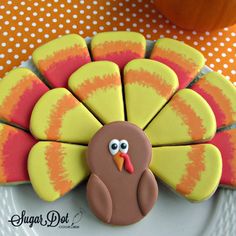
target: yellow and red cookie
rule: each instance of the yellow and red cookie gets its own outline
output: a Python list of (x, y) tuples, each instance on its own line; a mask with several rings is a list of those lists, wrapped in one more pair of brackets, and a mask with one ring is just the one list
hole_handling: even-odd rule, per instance
[(123, 102), (122, 87), (119, 68), (115, 63), (107, 61), (100, 61), (96, 62), (92, 62), (85, 65), (72, 74), (69, 80), (68, 85), (71, 90), (78, 98), (81, 101), (104, 123), (109, 123), (113, 121), (120, 121), (124, 120), (124, 109)]
[(197, 50), (179, 41), (172, 39), (168, 38), (158, 39), (155, 44), (151, 54), (151, 59), (161, 62), (173, 69), (177, 75), (179, 80), (179, 88), (181, 89), (186, 87), (190, 83), (203, 67), (205, 62), (204, 56)]
[(67, 142), (76, 143), (87, 144), (91, 138), (101, 126), (97, 119), (89, 112), (85, 106), (81, 103), (67, 90), (63, 88), (57, 88), (51, 90), (46, 93), (39, 99), (34, 108), (31, 116), (30, 127), (31, 133), (37, 138), (41, 140), (50, 140)]
[(178, 88), (178, 79), (174, 71), (165, 65), (161, 63), (148, 59), (137, 59), (133, 60), (126, 65), (124, 69), (124, 80), (125, 100), (127, 116), (127, 120), (137, 125), (142, 128), (155, 116), (170, 98)]
[(44, 93), (48, 91), (47, 87), (35, 74), (28, 69), (24, 68), (18, 68), (9, 72), (0, 82), (0, 119), (6, 121), (4, 122), (15, 124), (24, 128), (27, 129), (29, 128), (29, 124), (31, 113), (36, 102)]
[(217, 127), (220, 128), (220, 127), (230, 125), (236, 122), (236, 89), (231, 82), (227, 80), (220, 74), (216, 72), (210, 72), (202, 77), (199, 81), (196, 82), (191, 88), (202, 96), (208, 103), (211, 107), (216, 117)]
[(86, 153), (87, 147), (83, 146), (62, 143), (56, 142), (39, 142), (35, 145), (34, 145), (30, 152), (28, 162), (28, 169), (31, 183), (35, 191), (42, 200), (49, 201), (54, 201), (56, 200), (70, 191), (82, 181), (86, 179), (89, 173), (89, 171), (86, 162)]
[(140, 58), (144, 58), (146, 50), (146, 41), (142, 34), (134, 32), (125, 32), (119, 31), (121, 32), (108, 32), (100, 33), (96, 35), (92, 38), (91, 45), (92, 56), (95, 61), (106, 60), (111, 61), (117, 64), (121, 69), (130, 61), (134, 59)]
[(71, 35), (66, 35), (59, 38), (53, 40), (41, 46), (34, 51), (32, 57), (34, 62), (36, 66), (52, 87), (67, 87), (67, 82), (71, 74), (80, 67), (87, 63), (91, 61), (90, 57), (85, 40), (77, 34), (69, 34)]
[(222, 156), (223, 166), (222, 176), (221, 179), (220, 184), (226, 187), (236, 188), (236, 128), (229, 130), (219, 131), (216, 135), (210, 142), (210, 143), (215, 145), (220, 151)]
[(4, 124), (0, 123), (0, 184), (16, 184), (28, 182), (29, 178), (27, 168), (27, 164), (28, 154), (31, 148), (37, 141), (29, 134), (20, 129)]
[(197, 145), (177, 146), (173, 146), (161, 147), (153, 148), (153, 156), (152, 160), (150, 164), (150, 168), (154, 174), (175, 191), (183, 196), (190, 201), (197, 202), (205, 200), (212, 196), (218, 186), (221, 177), (222, 169), (222, 163), (220, 151), (214, 146), (209, 144), (199, 144)]
[(216, 130), (216, 122), (214, 114), (210, 107), (207, 103), (202, 97), (192, 90), (188, 89), (182, 89), (177, 92), (172, 98), (169, 102), (151, 122), (147, 127), (145, 131), (151, 142), (154, 146), (164, 145), (183, 144), (201, 142), (210, 140), (215, 134)]

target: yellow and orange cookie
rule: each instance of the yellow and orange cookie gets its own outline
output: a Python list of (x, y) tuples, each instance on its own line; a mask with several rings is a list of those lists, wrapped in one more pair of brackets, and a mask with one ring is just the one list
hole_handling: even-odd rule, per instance
[(220, 151), (214, 146), (209, 144), (197, 144), (199, 145), (179, 146), (175, 146), (159, 147), (153, 148), (153, 156), (152, 160), (150, 164), (150, 168), (154, 174), (170, 187), (177, 192), (182, 195), (186, 198), (191, 201), (197, 202), (205, 200), (209, 198), (215, 191), (219, 183), (221, 177), (222, 171), (222, 163)]
[(35, 145), (34, 145), (30, 152), (28, 162), (28, 169), (30, 180), (35, 191), (42, 200), (49, 201), (54, 201), (56, 200), (70, 191), (82, 181), (86, 179), (89, 174), (89, 171), (86, 162), (86, 152), (87, 148), (84, 146), (75, 145), (56, 142), (39, 142)]
[(29, 178), (27, 168), (27, 164), (28, 154), (31, 148), (36, 142), (36, 141), (31, 135), (20, 129), (4, 124), (0, 123), (0, 184), (18, 184), (22, 183), (29, 182)]
[(115, 63), (107, 61), (100, 61), (96, 62), (92, 62), (85, 65), (72, 74), (69, 80), (68, 85), (71, 90), (78, 98), (81, 101), (104, 123), (109, 123), (113, 121), (124, 120), (124, 111), (122, 89), (121, 79), (120, 74), (119, 67)]
[(172, 39), (168, 38), (158, 39), (155, 44), (151, 54), (151, 59), (161, 62), (165, 64), (175, 71), (178, 77), (179, 81), (179, 88), (181, 89), (186, 87), (194, 78), (202, 68), (204, 66), (205, 60), (202, 54), (197, 50), (179, 41)]
[(214, 114), (210, 107), (207, 103), (200, 95), (193, 91), (189, 89), (182, 89), (177, 92), (172, 98), (169, 102), (151, 122), (147, 127), (145, 131), (151, 142), (155, 146), (163, 145), (184, 144), (200, 142), (207, 141), (211, 139), (215, 134), (216, 130), (216, 122)]
[(34, 108), (31, 116), (30, 127), (31, 133), (37, 138), (41, 140), (47, 140), (62, 141), (66, 142), (87, 144), (90, 139), (101, 126), (101, 125), (93, 115), (89, 112), (85, 106), (81, 103), (67, 90), (63, 88), (58, 88), (50, 90), (46, 93), (39, 99)]
[(140, 58), (144, 58), (146, 50), (146, 41), (143, 35), (135, 32), (127, 32), (108, 32), (100, 33), (94, 36), (91, 42), (91, 46), (92, 56), (95, 61), (102, 60), (108, 60), (113, 62), (117, 64), (121, 69), (130, 61), (134, 59)]
[(69, 34), (71, 35), (66, 35), (59, 38), (51, 41), (41, 46), (34, 51), (32, 57), (34, 62), (36, 66), (52, 87), (67, 87), (67, 82), (71, 74), (80, 67), (86, 63), (90, 62), (90, 57), (85, 40), (77, 34)]
[(0, 120), (20, 126), (28, 130), (30, 118), (32, 110), (35, 104), (38, 100), (44, 93), (48, 91), (47, 87), (35, 74), (28, 69), (24, 68), (18, 68), (9, 72), (0, 82)]
[(174, 71), (165, 65), (161, 63), (148, 59), (137, 59), (133, 60), (126, 65), (124, 69), (124, 78), (125, 100), (127, 116), (127, 120), (137, 125), (142, 128), (157, 114), (170, 98), (178, 88), (178, 79)]

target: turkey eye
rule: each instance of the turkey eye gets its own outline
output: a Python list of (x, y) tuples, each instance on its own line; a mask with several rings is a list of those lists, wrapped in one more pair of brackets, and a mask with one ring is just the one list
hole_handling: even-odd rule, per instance
[(123, 153), (127, 153), (128, 151), (129, 145), (127, 141), (128, 140), (121, 140), (120, 143), (120, 151)]
[(119, 146), (120, 148), (119, 144), (120, 146), (119, 140), (115, 139), (114, 139), (110, 141), (109, 146), (109, 150), (112, 155), (115, 155), (119, 150)]

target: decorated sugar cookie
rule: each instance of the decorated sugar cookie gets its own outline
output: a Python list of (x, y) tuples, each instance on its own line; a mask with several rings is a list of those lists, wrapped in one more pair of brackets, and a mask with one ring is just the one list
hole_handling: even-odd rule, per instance
[(28, 168), (32, 185), (35, 191), (40, 197), (42, 199), (46, 201), (54, 201), (64, 195), (71, 190), (83, 180), (88, 176), (89, 172), (86, 162), (86, 152), (87, 148), (84, 146), (62, 143), (58, 142), (38, 142), (31, 150), (29, 155)]
[(32, 136), (24, 131), (8, 125), (0, 123), (0, 184), (21, 184), (27, 182), (29, 182), (29, 178), (27, 168), (27, 161), (29, 152), (36, 141)]
[(236, 95), (236, 90), (232, 83), (228, 81), (220, 74), (216, 72), (210, 72), (202, 77), (198, 82), (194, 84), (191, 88), (202, 96), (208, 103), (211, 107), (215, 115), (217, 123), (218, 128), (236, 123), (236, 99), (234, 99)]
[(16, 124), (24, 128), (29, 128), (30, 117), (33, 108), (35, 104), (38, 100), (48, 89), (46, 85), (32, 72), (28, 69), (24, 68), (17, 68), (8, 73), (0, 82), (0, 119), (4, 120), (10, 123)]
[(215, 145), (220, 151), (222, 155), (223, 165), (223, 170), (221, 179), (220, 184), (226, 187), (228, 186), (232, 188), (236, 188), (236, 128), (228, 130), (220, 131), (219, 131), (215, 136), (210, 142), (210, 143)]
[(86, 64), (75, 72), (70, 78), (68, 84), (69, 87), (78, 98), (81, 101), (92, 110), (95, 114), (103, 123), (107, 123), (118, 120), (124, 120), (124, 111), (122, 89), (121, 79), (119, 69), (119, 67), (114, 63), (106, 61), (99, 61)]
[(156, 181), (154, 176), (148, 168), (151, 158), (151, 145), (143, 131), (133, 124), (126, 122), (115, 122), (106, 125), (94, 135), (88, 146), (88, 150), (87, 157), (88, 165), (92, 173), (89, 179), (87, 189), (87, 196), (89, 204), (95, 215), (104, 222), (116, 225), (125, 225), (133, 223), (143, 218), (150, 210), (153, 206), (157, 198), (158, 191)]
[[(40, 47), (33, 55), (35, 63), (52, 86), (69, 88), (57, 88), (42, 92), (33, 105), (28, 105), (23, 93), (18, 97), (20, 105), (26, 103), (27, 112), (31, 112), (30, 125), (26, 126), (28, 139), (22, 136), (24, 132), (20, 129), (11, 127), (20, 137), (21, 148), (25, 147), (24, 152), (18, 154), (9, 149), (8, 143), (18, 146), (15, 142), (18, 136), (4, 135), (0, 142), (0, 172), (1, 184), (7, 184), (28, 181), (28, 176), (37, 196), (46, 201), (54, 201), (68, 193), (90, 175), (87, 187), (87, 199), (92, 212), (103, 222), (116, 225), (127, 225), (139, 221), (151, 210), (157, 198), (157, 183), (159, 178), (175, 192), (192, 202), (200, 202), (213, 195), (219, 184), (235, 189), (236, 157), (235, 146), (236, 132), (229, 124), (235, 123), (235, 88), (220, 78), (213, 73), (205, 75), (189, 89), (185, 89), (204, 64), (204, 58), (198, 51), (177, 41), (169, 39), (158, 40), (151, 54), (151, 59), (145, 58), (145, 40), (140, 34), (127, 32), (110, 32), (96, 35), (91, 44), (91, 58), (97, 61), (92, 63), (87, 55), (88, 50), (83, 39), (76, 35), (68, 35)], [(5, 113), (0, 111), (0, 120), (19, 126), (24, 126), (21, 119), (10, 120), (3, 117)], [(8, 180), (7, 174), (16, 163), (14, 157), (21, 163), (13, 173), (21, 173)], [(0, 81), (1, 95), (12, 87)], [(20, 73), (12, 78), (13, 83), (21, 79)], [(14, 95), (11, 93), (6, 95), (11, 100)], [(10, 155), (6, 159), (6, 150), (10, 150)], [(32, 147), (35, 142), (34, 136), (39, 142)], [(0, 94), (0, 108), (3, 102)], [(36, 92), (38, 86), (31, 88)], [(217, 131), (222, 126), (228, 127)], [(24, 155), (30, 153), (27, 159)], [(38, 63), (42, 58), (43, 64)], [(153, 174), (157, 177), (155, 181)]]
[(95, 61), (106, 60), (111, 61), (117, 64), (121, 69), (130, 61), (134, 59), (140, 58), (144, 58), (146, 49), (146, 43), (145, 38), (141, 34), (134, 32), (106, 32), (95, 35), (91, 42), (91, 46), (92, 56)]
[(165, 64), (175, 71), (178, 77), (179, 81), (179, 88), (181, 89), (187, 86), (194, 78), (202, 68), (204, 66), (205, 60), (203, 56), (200, 52), (193, 48), (179, 41), (173, 39), (165, 38), (157, 40), (151, 54), (151, 59), (161, 62)]
[(52, 87), (67, 87), (67, 82), (71, 74), (77, 69), (81, 66), (89, 62), (90, 60), (90, 56), (84, 39), (78, 35), (74, 34), (66, 35), (59, 38), (51, 41), (44, 45), (43, 45), (35, 50), (32, 56), (34, 62), (36, 66), (48, 82)]

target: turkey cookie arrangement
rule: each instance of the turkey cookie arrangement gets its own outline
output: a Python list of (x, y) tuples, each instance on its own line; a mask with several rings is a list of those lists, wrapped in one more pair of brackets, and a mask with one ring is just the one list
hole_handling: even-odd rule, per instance
[[(96, 216), (104, 222), (115, 225), (125, 225), (135, 223), (141, 219), (150, 211), (157, 199), (158, 193), (157, 183), (159, 178), (174, 191), (193, 202), (200, 202), (212, 196), (217, 188), (222, 185), (231, 188), (236, 188), (236, 127), (232, 124), (236, 123), (236, 88), (220, 74), (213, 72), (207, 73), (197, 80), (193, 80), (204, 66), (204, 58), (200, 52), (176, 40), (164, 38), (157, 40), (151, 52), (150, 59), (146, 58), (146, 40), (141, 34), (132, 32), (107, 32), (98, 34), (93, 38), (88, 50), (85, 40), (78, 35), (67, 35), (54, 40), (36, 49), (32, 56), (34, 64), (45, 79), (41, 80), (27, 68), (17, 68), (8, 73), (0, 82), (0, 166), (0, 183), (4, 185), (31, 183), (38, 196), (45, 201), (55, 201), (73, 189), (83, 181), (88, 179), (87, 190), (87, 199), (90, 207)], [(46, 81), (46, 85), (41, 81)]]

